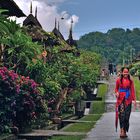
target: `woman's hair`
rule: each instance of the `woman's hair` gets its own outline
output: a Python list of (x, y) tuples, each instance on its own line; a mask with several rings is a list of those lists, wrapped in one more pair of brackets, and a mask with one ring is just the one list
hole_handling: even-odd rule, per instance
[[(121, 70), (121, 75), (120, 80), (122, 85), (123, 75), (123, 70), (126, 69), (129, 71), (129, 68), (125, 67), (122, 67)], [(130, 75), (128, 75), (128, 78), (130, 82), (131, 85), (132, 81), (130, 77)]]

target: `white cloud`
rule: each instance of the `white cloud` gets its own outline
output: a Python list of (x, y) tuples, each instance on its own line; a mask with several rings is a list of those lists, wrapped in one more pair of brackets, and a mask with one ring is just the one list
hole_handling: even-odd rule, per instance
[(65, 1), (68, 1), (66, 0), (39, 0), (37, 1), (42, 1), (48, 4), (56, 4), (61, 3)]
[[(67, 38), (70, 25), (71, 16), (74, 22), (73, 25), (74, 27), (77, 22), (78, 24), (79, 17), (75, 15), (71, 15), (65, 14), (63, 14), (67, 12), (66, 11), (62, 11), (60, 14), (58, 11), (58, 3), (61, 3), (68, 0), (34, 0), (33, 3), (33, 13), (34, 15), (36, 5), (38, 8), (38, 19), (41, 24), (42, 25), (44, 30), (48, 31), (52, 31), (54, 27), (54, 21), (56, 17), (59, 20), (60, 24), (60, 29), (62, 33), (63, 35), (64, 33), (65, 38)], [(26, 0), (14, 0), (17, 4), (23, 11), (26, 15), (29, 15), (30, 11), (30, 2), (32, 1)], [(20, 18), (16, 20), (19, 23), (23, 23), (23, 20), (26, 18)], [(65, 19), (63, 20), (61, 20), (62, 15), (65, 15)], [(56, 4), (53, 4), (54, 3)]]

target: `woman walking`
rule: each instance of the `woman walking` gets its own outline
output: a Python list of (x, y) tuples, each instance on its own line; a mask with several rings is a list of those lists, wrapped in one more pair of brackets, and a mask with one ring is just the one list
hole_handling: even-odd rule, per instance
[(116, 110), (119, 111), (115, 113), (119, 113), (118, 114), (120, 125), (120, 138), (126, 138), (127, 136), (126, 132), (128, 132), (129, 128), (129, 120), (131, 112), (132, 101), (134, 101), (134, 105), (136, 109), (136, 99), (135, 94), (134, 83), (132, 79), (130, 77), (129, 73), (129, 69), (127, 68), (122, 68), (121, 72), (121, 76), (117, 78), (116, 82), (116, 86), (115, 91), (117, 100), (116, 105)]

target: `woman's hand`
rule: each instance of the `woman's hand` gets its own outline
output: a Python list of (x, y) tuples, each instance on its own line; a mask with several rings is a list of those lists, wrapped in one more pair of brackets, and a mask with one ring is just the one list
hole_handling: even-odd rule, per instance
[(117, 99), (119, 96), (119, 92), (116, 92), (115, 94)]
[(134, 112), (136, 110), (137, 104), (135, 99), (133, 102), (134, 108)]

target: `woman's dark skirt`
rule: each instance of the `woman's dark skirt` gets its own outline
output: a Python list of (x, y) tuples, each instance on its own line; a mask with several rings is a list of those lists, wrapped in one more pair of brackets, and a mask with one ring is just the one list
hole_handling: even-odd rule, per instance
[(119, 106), (118, 110), (119, 112), (119, 116), (120, 128), (122, 128), (126, 131), (128, 132), (129, 128), (129, 120), (131, 112), (131, 108), (132, 104), (129, 104), (127, 107), (125, 104), (125, 100), (123, 100), (123, 101)]

